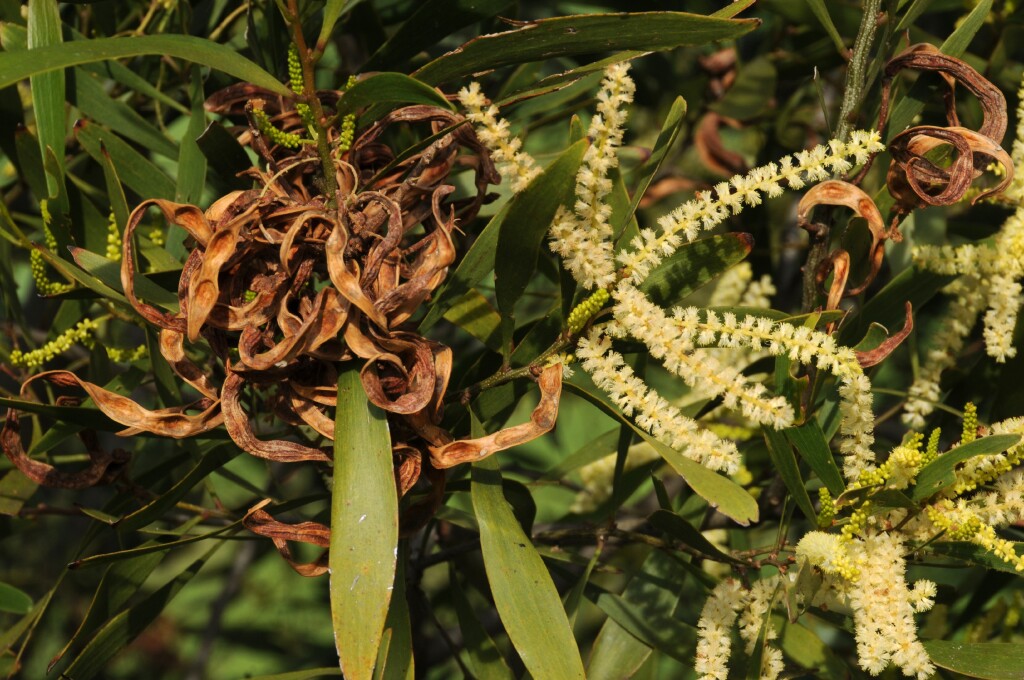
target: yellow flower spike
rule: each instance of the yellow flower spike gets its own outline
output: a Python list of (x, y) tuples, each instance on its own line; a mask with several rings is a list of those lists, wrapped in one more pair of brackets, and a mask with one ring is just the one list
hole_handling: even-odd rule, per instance
[(258, 130), (268, 139), (272, 142), (291, 149), (298, 148), (301, 144), (301, 138), (298, 134), (292, 133), (285, 133), (274, 126), (266, 112), (262, 108), (252, 107), (253, 118), (257, 125)]
[(80, 344), (91, 348), (95, 341), (94, 334), (98, 327), (98, 322), (87, 318), (80, 321), (74, 326), (39, 348), (28, 352), (13, 350), (10, 355), (10, 362), (12, 366), (31, 369), (41, 368), (44, 364), (52, 360), (69, 349), (75, 344)]
[(122, 252), (121, 243), (121, 235), (113, 211), (109, 214), (107, 241), (105, 254), (108, 259), (115, 261), (120, 261)]
[(820, 508), (818, 516), (818, 526), (823, 529), (831, 526), (836, 514), (836, 506), (827, 487), (822, 486), (819, 490), (819, 494)]
[(978, 420), (977, 415), (977, 408), (972, 402), (968, 402), (964, 408), (963, 430), (961, 438), (961, 445), (973, 442), (977, 437)]
[(928, 464), (937, 458), (939, 441), (941, 434), (941, 428), (936, 428), (931, 431), (922, 462), (924, 464)]
[(571, 312), (567, 320), (567, 325), (570, 332), (575, 335), (579, 333), (590, 319), (599, 312), (602, 307), (607, 303), (610, 298), (609, 290), (604, 289), (599, 289), (575, 307)]

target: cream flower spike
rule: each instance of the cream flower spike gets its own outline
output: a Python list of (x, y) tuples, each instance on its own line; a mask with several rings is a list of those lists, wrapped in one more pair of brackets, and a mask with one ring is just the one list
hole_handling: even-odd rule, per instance
[[(670, 317), (636, 288), (623, 281), (612, 294), (617, 303), (613, 309), (614, 317), (630, 334), (647, 343), (655, 357), (666, 357), (666, 367), (682, 366), (686, 355), (696, 347), (747, 347), (777, 356), (786, 355), (799, 363), (812, 364), (835, 375), (839, 383), (842, 440), (839, 449), (845, 454), (844, 471), (848, 479), (855, 480), (863, 471), (875, 469), (872, 447), (874, 440), (871, 386), (852, 349), (838, 345), (832, 336), (809, 328), (752, 316), (739, 319), (731, 312), (719, 316), (711, 310), (700, 311), (695, 307), (675, 309)], [(782, 428), (787, 419), (792, 422), (792, 411), (786, 413), (777, 398), (765, 401), (762, 423)], [(752, 400), (761, 394), (747, 392), (742, 400)], [(732, 397), (736, 403), (742, 403), (738, 393)], [(745, 409), (744, 414), (755, 420)]]
[(552, 251), (561, 256), (565, 267), (584, 289), (608, 288), (615, 282), (615, 260), (613, 252), (613, 229), (609, 222), (611, 208), (604, 200), (613, 187), (608, 173), (619, 164), (615, 151), (621, 144), (627, 115), (624, 106), (632, 101), (636, 85), (628, 75), (629, 63), (623, 62), (607, 67), (598, 96), (597, 114), (592, 118), (587, 134), (591, 141), (576, 177), (575, 202), (572, 211), (562, 207), (556, 215), (550, 230)]
[(459, 101), (467, 111), (467, 119), (473, 123), (478, 137), (483, 144), (489, 149), (502, 177), (508, 181), (513, 194), (520, 192), (542, 171), (530, 154), (521, 150), (522, 143), (519, 138), (511, 136), (508, 121), (499, 117), (497, 107), (491, 104), (482, 93), (479, 82), (472, 82), (469, 86), (461, 89), (458, 94)]
[(738, 582), (728, 579), (718, 584), (705, 602), (698, 624), (698, 639), (694, 668), (700, 680), (725, 680), (728, 676), (728, 663), (731, 653), (731, 633), (739, 611), (746, 606), (749, 598)]
[(849, 142), (833, 140), (808, 151), (801, 151), (783, 158), (778, 162), (755, 168), (746, 175), (738, 175), (715, 186), (713, 192), (706, 192), (679, 207), (659, 220), (660, 235), (646, 229), (631, 243), (633, 250), (621, 252), (618, 256), (619, 262), (627, 268), (630, 281), (637, 285), (666, 257), (670, 256), (682, 242), (695, 240), (702, 232), (713, 228), (732, 215), (738, 214), (744, 207), (762, 203), (762, 194), (770, 198), (783, 194), (784, 184), (793, 189), (799, 189), (807, 183), (826, 179), (832, 174), (845, 172), (852, 168), (851, 158), (858, 164), (864, 164), (873, 154), (885, 149), (878, 132), (859, 130), (852, 133)]
[(740, 455), (735, 444), (701, 428), (698, 424), (644, 383), (625, 362), (621, 355), (611, 349), (611, 339), (606, 333), (608, 329), (603, 326), (594, 326), (586, 337), (580, 339), (576, 353), (584, 368), (591, 376), (596, 386), (606, 393), (614, 404), (628, 417), (632, 417), (637, 425), (656, 439), (677, 450), (687, 457), (713, 470), (734, 474), (740, 467)]

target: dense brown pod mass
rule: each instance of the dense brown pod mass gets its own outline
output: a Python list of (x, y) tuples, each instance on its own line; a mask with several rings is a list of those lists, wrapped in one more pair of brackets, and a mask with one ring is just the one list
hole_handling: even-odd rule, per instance
[[(31, 396), (30, 383), (38, 379), (84, 390), (106, 416), (128, 428), (122, 434), (148, 433), (173, 437), (189, 437), (223, 425), (233, 441), (250, 454), (275, 462), (331, 462), (337, 375), (347, 362), (358, 370), (369, 401), (388, 412), (397, 487), (401, 497), (424, 478), (435, 488), (402, 519), (406, 528), (427, 518), (440, 501), (444, 475), (436, 471), (532, 439), (553, 427), (561, 381), (560, 370), (548, 369), (539, 378), (543, 400), (530, 422), (480, 440), (456, 442), (442, 425), (443, 403), (452, 368), (451, 349), (416, 333), (410, 321), (443, 281), (457, 254), (453, 233), (458, 222), (472, 219), (486, 199), (488, 186), (500, 181), (487, 152), (458, 114), (432, 106), (411, 106), (389, 113), (363, 131), (348, 150), (337, 149), (333, 162), (338, 190), (334, 202), (322, 193), (321, 161), (313, 144), (301, 144), (296, 152), (275, 144), (252, 123), (235, 129), (239, 142), (255, 149), (267, 165), (246, 170), (253, 187), (223, 195), (206, 210), (161, 199), (146, 200), (132, 211), (123, 235), (121, 279), (125, 297), (141, 318), (159, 330), (159, 351), (177, 377), (198, 394), (195, 403), (152, 411), (63, 370), (45, 373), (26, 381), (22, 394)], [(179, 277), (177, 312), (161, 308), (142, 298), (136, 288), (135, 233), (152, 210), (187, 233), (189, 252)], [(22, 447), (17, 411), (10, 410), (0, 439), (9, 458), (37, 483), (80, 488), (109, 480), (126, 458), (89, 448), (92, 465), (79, 473), (61, 473), (28, 457)], [(256, 97), (279, 130), (306, 130), (289, 102), (248, 85), (237, 85), (214, 95), (207, 108), (229, 116), (251, 116), (250, 101)], [(284, 540), (306, 540), (308, 526), (285, 528), (257, 506), (245, 519), (251, 530), (271, 537), (291, 562)], [(393, 126), (416, 127), (437, 138), (416, 153), (400, 157), (381, 139)], [(291, 427), (286, 438), (262, 435), (255, 419), (269, 414)], [(465, 168), (473, 172), (472, 193), (458, 197), (450, 176)], [(294, 565), (300, 572), (319, 573), (319, 567)], [(322, 98), (327, 106), (337, 99), (328, 93)]]

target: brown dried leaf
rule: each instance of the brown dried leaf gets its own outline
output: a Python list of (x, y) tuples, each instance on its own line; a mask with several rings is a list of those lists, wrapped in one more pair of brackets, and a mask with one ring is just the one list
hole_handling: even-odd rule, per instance
[(276, 520), (262, 508), (271, 503), (270, 499), (266, 499), (249, 510), (243, 519), (243, 525), (253, 533), (270, 538), (281, 555), (297, 573), (303, 576), (314, 577), (328, 572), (328, 554), (326, 550), (318, 559), (310, 563), (299, 563), (293, 557), (287, 541), (303, 542), (326, 548), (330, 546), (330, 529), (325, 525), (309, 521), (296, 524), (287, 524)]
[(430, 447), (431, 461), (434, 467), (441, 469), (449, 468), (461, 463), (481, 460), (494, 453), (526, 443), (550, 431), (556, 422), (562, 383), (562, 367), (560, 363), (548, 366), (541, 373), (537, 381), (541, 392), (541, 400), (532, 413), (529, 422), (504, 429), (496, 433), (475, 439), (454, 441), (441, 447)]
[(903, 328), (886, 339), (877, 347), (871, 350), (855, 352), (859, 363), (864, 368), (873, 366), (881, 362), (891, 354), (911, 332), (914, 324), (911, 304), (908, 300), (905, 304), (905, 323)]
[(293, 462), (309, 460), (323, 462), (328, 462), (332, 459), (328, 453), (320, 449), (311, 448), (297, 443), (281, 440), (264, 441), (256, 438), (251, 428), (248, 416), (240, 405), (241, 390), (246, 380), (239, 374), (229, 370), (223, 387), (221, 407), (223, 411), (225, 427), (234, 442), (242, 449), (255, 456), (279, 462)]

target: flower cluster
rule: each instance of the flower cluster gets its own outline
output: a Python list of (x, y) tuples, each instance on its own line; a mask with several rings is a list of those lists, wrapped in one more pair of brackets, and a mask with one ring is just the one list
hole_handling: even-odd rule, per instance
[(107, 240), (105, 254), (107, 259), (115, 261), (119, 261), (121, 257), (121, 234), (119, 229), (113, 212), (111, 212), (108, 221)]
[(511, 135), (508, 121), (499, 117), (497, 107), (489, 103), (481, 91), (480, 84), (474, 81), (467, 88), (462, 88), (458, 94), (459, 101), (467, 111), (467, 119), (474, 124), (478, 138), (490, 151), (502, 177), (509, 181), (512, 194), (524, 190), (541, 171), (532, 157), (521, 149), (522, 143), (520, 139)]
[(16, 349), (11, 352), (9, 361), (14, 366), (27, 368), (31, 370), (37, 369), (77, 344), (81, 344), (91, 348), (94, 343), (94, 334), (99, 325), (92, 319), (85, 318), (38, 349), (26, 352)]
[(783, 158), (778, 162), (755, 168), (747, 174), (716, 185), (713, 192), (707, 192), (679, 207), (659, 220), (660, 234), (646, 228), (631, 244), (634, 250), (619, 252), (618, 259), (626, 269), (629, 280), (635, 284), (642, 282), (653, 268), (674, 252), (682, 242), (695, 240), (701, 232), (714, 228), (732, 215), (738, 214), (745, 206), (754, 206), (762, 203), (762, 194), (771, 198), (782, 194), (784, 184), (793, 189), (799, 189), (808, 183), (828, 178), (830, 174), (846, 172), (852, 168), (851, 158), (858, 164), (864, 163), (871, 155), (884, 149), (877, 131), (853, 131), (849, 143), (833, 139), (827, 144)]
[(563, 208), (557, 213), (551, 228), (551, 249), (561, 257), (566, 268), (581, 286), (587, 289), (610, 287), (615, 281), (613, 249), (613, 229), (609, 222), (611, 207), (603, 200), (611, 191), (612, 183), (607, 174), (619, 164), (615, 150), (621, 143), (627, 116), (624, 106), (632, 101), (635, 85), (628, 75), (629, 63), (625, 62), (608, 67), (598, 97), (597, 113), (592, 119), (587, 133), (591, 141), (576, 177), (575, 202), (572, 211)]
[[(38, 249), (32, 249), (30, 253), (30, 270), (38, 292), (42, 295), (47, 296), (58, 295), (69, 291), (73, 288), (73, 284), (56, 282), (49, 278), (44, 256)], [(40, 210), (43, 220), (43, 234), (45, 247), (52, 252), (58, 248), (57, 243), (50, 228), (52, 219), (46, 200), (41, 200), (40, 205)]]
[(765, 639), (760, 676), (764, 680), (775, 680), (783, 671), (783, 660), (781, 651), (769, 643), (778, 636), (769, 616), (780, 582), (779, 576), (775, 576), (756, 581), (749, 590), (744, 590), (740, 584), (732, 579), (727, 579), (718, 584), (706, 601), (697, 625), (698, 631), (697, 649), (694, 669), (701, 680), (726, 680), (728, 676), (728, 662), (731, 652), (731, 632), (738, 619), (739, 636), (746, 644), (746, 654), (752, 654), (758, 641)]

